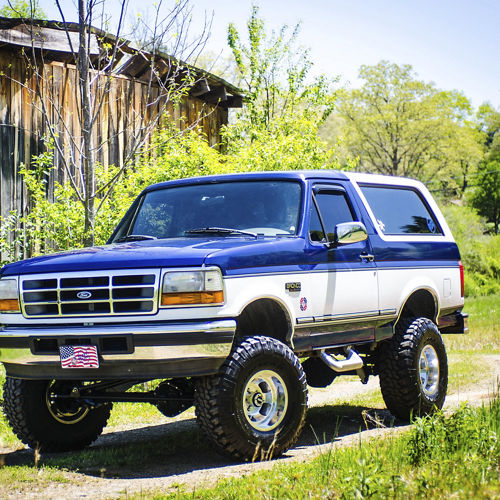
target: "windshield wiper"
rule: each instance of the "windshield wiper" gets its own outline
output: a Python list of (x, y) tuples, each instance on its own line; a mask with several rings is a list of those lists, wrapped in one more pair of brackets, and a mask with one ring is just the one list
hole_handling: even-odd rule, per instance
[(147, 235), (133, 234), (129, 234), (131, 235), (124, 236), (119, 238), (112, 243), (128, 242), (133, 241), (149, 240), (153, 240), (158, 239), (154, 236)]
[(207, 227), (205, 228), (198, 228), (185, 231), (185, 234), (217, 234), (221, 235), (238, 234), (251, 236), (255, 238), (258, 237), (257, 233), (232, 228), (214, 227)]

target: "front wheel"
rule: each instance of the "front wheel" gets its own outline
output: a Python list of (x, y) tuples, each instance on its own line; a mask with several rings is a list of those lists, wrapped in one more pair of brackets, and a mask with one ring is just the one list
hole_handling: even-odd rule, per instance
[(83, 448), (95, 440), (101, 433), (108, 420), (111, 409), (111, 404), (103, 404), (95, 409), (67, 399), (58, 399), (53, 397), (54, 393), (70, 392), (73, 386), (70, 381), (52, 380), (24, 380), (7, 377), (4, 386), (4, 412), (9, 423), (15, 433), (23, 443), (42, 452), (54, 452), (74, 450)]
[(246, 460), (258, 460), (267, 459), (281, 455), (296, 442), (304, 424), (307, 404), (307, 387), (305, 374), (298, 359), (288, 347), (278, 340), (263, 336), (244, 338), (234, 349), (216, 376), (204, 377), (199, 380), (196, 388), (195, 399), (197, 418), (201, 428), (218, 449), (234, 458)]
[(403, 319), (396, 328), (396, 332), (393, 338), (384, 342), (379, 346), (377, 354), (377, 362), (380, 379), (380, 386), (385, 403), (392, 414), (400, 418), (407, 420), (413, 416), (429, 414), (443, 406), (447, 390), (448, 374), (447, 357), (444, 344), (440, 333), (436, 325), (430, 320), (425, 317), (415, 319)]

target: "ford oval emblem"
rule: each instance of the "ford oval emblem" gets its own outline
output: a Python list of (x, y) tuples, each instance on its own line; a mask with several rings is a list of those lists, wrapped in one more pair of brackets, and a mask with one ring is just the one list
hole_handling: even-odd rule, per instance
[(77, 298), (84, 300), (85, 299), (90, 299), (92, 295), (92, 293), (88, 291), (82, 291), (77, 293)]

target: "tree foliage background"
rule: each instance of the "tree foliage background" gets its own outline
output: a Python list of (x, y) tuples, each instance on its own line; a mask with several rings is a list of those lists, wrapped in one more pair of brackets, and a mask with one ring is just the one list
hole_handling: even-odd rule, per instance
[(382, 61), (374, 66), (361, 66), (359, 76), (363, 83), (360, 89), (346, 90), (339, 95), (338, 113), (344, 120), (343, 133), (349, 157), (358, 161), (361, 170), (383, 174), (417, 178), (427, 183), (432, 182), (435, 188), (444, 187), (450, 192), (457, 191), (461, 194), (468, 185), (462, 174), (469, 174), (475, 171), (482, 156), (482, 134), (474, 124), (471, 104), (464, 95), (456, 91), (445, 91), (437, 89), (433, 84), (419, 80), (410, 65), (399, 66), (387, 61)]
[(236, 67), (235, 78), (245, 93), (245, 105), (232, 124), (224, 130), (225, 144), (228, 157), (235, 170), (273, 170), (315, 168), (338, 168), (334, 152), (319, 138), (318, 129), (333, 110), (336, 99), (332, 81), (323, 75), (313, 78), (309, 77), (312, 66), (308, 51), (299, 44), (300, 24), (290, 27), (283, 25), (278, 31), (266, 32), (264, 20), (258, 16), (258, 7), (253, 7), (247, 24), (246, 41), (233, 24), (228, 27), (228, 42)]
[(485, 136), (485, 153), (480, 163), (476, 178), (473, 184), (469, 199), (471, 206), (475, 208), (479, 214), (486, 218), (488, 222), (492, 223), (494, 233), (498, 235), (500, 226), (500, 112), (496, 111), (490, 104), (484, 104), (479, 109), (477, 113), (480, 127)]
[(45, 19), (46, 17), (45, 11), (39, 6), (39, 2), (35, 0), (10, 0), (0, 8), (0, 16), (13, 18), (36, 19)]

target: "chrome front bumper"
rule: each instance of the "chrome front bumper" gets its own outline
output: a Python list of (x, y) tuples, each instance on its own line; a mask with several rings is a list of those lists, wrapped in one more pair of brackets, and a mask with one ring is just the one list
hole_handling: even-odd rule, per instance
[[(83, 376), (88, 374), (93, 378), (137, 377), (142, 375), (148, 378), (155, 374), (153, 366), (158, 367), (158, 377), (171, 372), (165, 366), (180, 367), (171, 371), (183, 376), (189, 376), (189, 365), (193, 367), (192, 377), (204, 371), (210, 372), (216, 371), (230, 353), (237, 321), (230, 319), (200, 322), (149, 322), (129, 324), (95, 324), (91, 326), (48, 326), (27, 328), (23, 327), (4, 326), (0, 328), (0, 361), (5, 365), (8, 375), (30, 378), (53, 377), (74, 378), (71, 374)], [(60, 345), (97, 345), (101, 367), (97, 369), (61, 369), (59, 351)], [(147, 363), (148, 369), (143, 369)]]

